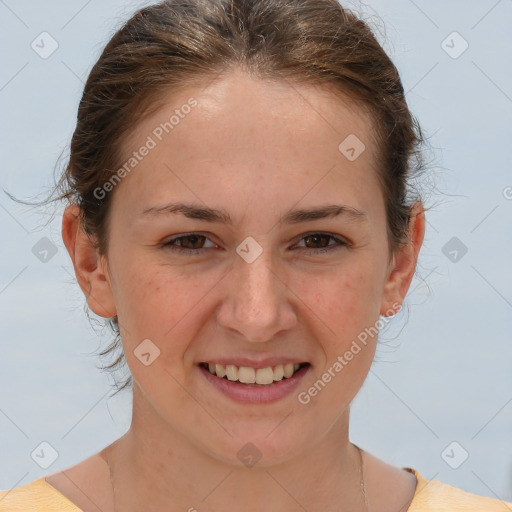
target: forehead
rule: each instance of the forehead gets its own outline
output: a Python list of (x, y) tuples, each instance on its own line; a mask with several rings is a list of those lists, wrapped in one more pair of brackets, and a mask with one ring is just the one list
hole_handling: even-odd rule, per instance
[(153, 202), (165, 201), (178, 190), (205, 200), (214, 199), (220, 187), (225, 191), (224, 204), (236, 190), (254, 196), (273, 194), (281, 200), (288, 194), (296, 202), (302, 195), (315, 193), (315, 183), (321, 184), (322, 194), (332, 195), (341, 190), (354, 197), (366, 189), (369, 201), (376, 184), (376, 144), (374, 138), (372, 118), (348, 97), (332, 88), (293, 83), (287, 80), (263, 80), (239, 71), (234, 71), (213, 81), (173, 92), (159, 104), (159, 108), (137, 125), (123, 144), (127, 162), (132, 153), (146, 145), (151, 147), (119, 186)]

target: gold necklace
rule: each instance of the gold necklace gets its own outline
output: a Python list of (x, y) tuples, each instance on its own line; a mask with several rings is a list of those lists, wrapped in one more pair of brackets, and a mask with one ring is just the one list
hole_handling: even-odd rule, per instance
[(361, 491), (364, 499), (365, 509), (368, 512), (368, 503), (365, 484), (364, 477), (364, 464), (361, 447), (357, 446), (360, 458), (360, 465)]

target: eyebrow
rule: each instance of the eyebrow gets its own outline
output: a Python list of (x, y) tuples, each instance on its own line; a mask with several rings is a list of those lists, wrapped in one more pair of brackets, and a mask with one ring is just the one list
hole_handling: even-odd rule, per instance
[[(342, 215), (353, 221), (366, 221), (368, 218), (365, 213), (353, 207), (345, 205), (333, 204), (305, 209), (288, 210), (281, 218), (280, 222), (287, 224), (296, 224), (309, 221), (340, 216)], [(180, 214), (188, 218), (202, 220), (207, 222), (234, 225), (229, 213), (224, 210), (210, 208), (179, 202), (158, 206), (152, 207), (142, 211), (142, 215)]]

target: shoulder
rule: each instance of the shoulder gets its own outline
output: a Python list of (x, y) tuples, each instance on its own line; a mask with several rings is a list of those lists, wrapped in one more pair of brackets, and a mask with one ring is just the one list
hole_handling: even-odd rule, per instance
[(507, 502), (500, 500), (474, 494), (441, 482), (437, 480), (427, 480), (416, 470), (409, 468), (402, 468), (416, 475), (417, 481), (416, 491), (413, 499), (407, 512), (512, 512), (512, 503)]
[(80, 512), (80, 509), (47, 483), (44, 477), (30, 483), (8, 490), (0, 491), (0, 512), (48, 512), (57, 510), (60, 512)]

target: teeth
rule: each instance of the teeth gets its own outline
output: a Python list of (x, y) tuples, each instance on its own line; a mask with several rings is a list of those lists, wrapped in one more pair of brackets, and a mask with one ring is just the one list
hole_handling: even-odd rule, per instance
[(240, 367), (238, 373), (238, 380), (243, 383), (255, 383), (256, 381), (256, 373), (254, 368), (248, 367)]
[(274, 367), (273, 376), (274, 381), (279, 381), (283, 379), (284, 375), (284, 368), (281, 364)]
[(287, 378), (291, 377), (293, 375), (294, 369), (294, 364), (292, 363), (288, 363), (284, 365), (284, 377)]
[(238, 379), (238, 369), (236, 366), (232, 365), (227, 365), (226, 368), (226, 375), (228, 379), (229, 380), (234, 381)]
[(257, 369), (255, 373), (255, 382), (259, 384), (270, 384), (273, 382), (274, 378), (274, 373), (271, 367), (267, 367), (265, 368)]
[(288, 363), (284, 365), (280, 364), (273, 367), (268, 367), (256, 369), (251, 367), (239, 367), (232, 365), (223, 365), (216, 363), (209, 363), (208, 368), (211, 373), (221, 378), (225, 376), (231, 381), (237, 381), (248, 384), (270, 384), (275, 381), (279, 381), (285, 378), (290, 378), (301, 365), (298, 363)]
[[(226, 370), (224, 366), (219, 364), (215, 364), (215, 369), (214, 371), (218, 377), (224, 377), (226, 374)], [(209, 371), (213, 373), (211, 369)]]

